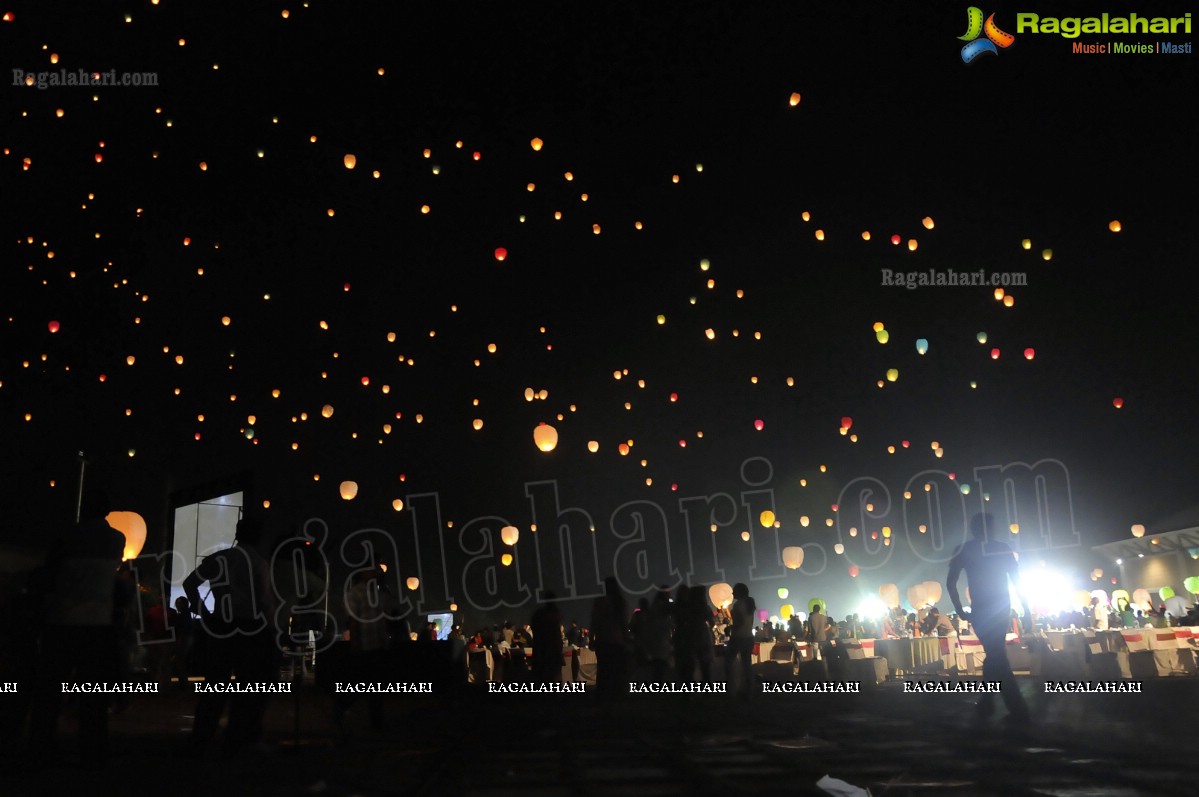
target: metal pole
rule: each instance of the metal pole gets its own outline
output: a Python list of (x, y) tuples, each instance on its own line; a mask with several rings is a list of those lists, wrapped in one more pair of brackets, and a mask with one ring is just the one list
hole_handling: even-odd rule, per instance
[(79, 473), (75, 522), (77, 525), (80, 521), (81, 515), (83, 491), (86, 462), (85, 453), (78, 450), (77, 455), (79, 459)]

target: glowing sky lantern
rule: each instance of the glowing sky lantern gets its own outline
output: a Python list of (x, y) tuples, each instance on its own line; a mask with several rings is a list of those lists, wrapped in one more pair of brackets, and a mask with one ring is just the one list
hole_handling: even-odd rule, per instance
[(533, 436), (536, 444), (539, 449), (544, 452), (548, 452), (552, 451), (556, 448), (558, 440), (558, 434), (555, 428), (544, 423), (540, 423), (534, 430)]
[(783, 600), (787, 599), (789, 594), (789, 590), (785, 587), (780, 587), (777, 591), (777, 595), (779, 599)]
[(503, 527), (501, 530), (501, 539), (503, 543), (509, 546), (514, 546), (520, 538), (519, 530), (514, 526), (509, 525)]
[(327, 404), (322, 407), (321, 413), (322, 417), (327, 419), (332, 417), (334, 413), (334, 409), (332, 405)]
[(1145, 528), (1143, 524), (1134, 524), (1131, 528), (1132, 535), (1136, 538), (1142, 538), (1145, 533)]
[(759, 519), (762, 526), (768, 528), (773, 526), (776, 520), (774, 511), (769, 510), (764, 510), (760, 515)]
[(708, 590), (709, 598), (713, 605), (719, 608), (725, 608), (731, 604), (733, 599), (732, 588), (728, 583), (722, 582), (711, 585)]
[(410, 577), (406, 579), (406, 584), (407, 588), (411, 591), (415, 591), (419, 588), (420, 582), (417, 577)]
[(352, 170), (356, 167), (357, 159), (355, 155), (351, 153), (344, 154), (343, 161), (344, 167), (348, 170)]
[(797, 92), (793, 92), (789, 98), (789, 103), (790, 107), (796, 107), (800, 103), (801, 99), (801, 95)]
[(147, 534), (147, 527), (144, 519), (137, 512), (123, 511), (115, 511), (109, 513), (105, 518), (110, 526), (123, 534), (125, 538), (125, 544), (122, 559), (127, 560), (136, 559), (143, 548)]
[(358, 491), (358, 484), (353, 481), (342, 481), (339, 487), (339, 491), (342, 498), (347, 501), (356, 498)]
[(507, 258), (508, 254), (508, 250), (503, 247), (497, 247), (494, 251), (494, 256), (497, 261), (502, 262)]
[(535, 151), (540, 151), (543, 146), (543, 140), (538, 137), (534, 137), (530, 142), (531, 148)]
[(789, 569), (795, 570), (801, 567), (804, 560), (804, 551), (802, 547), (796, 546), (789, 546), (782, 549), (782, 560), (784, 565)]

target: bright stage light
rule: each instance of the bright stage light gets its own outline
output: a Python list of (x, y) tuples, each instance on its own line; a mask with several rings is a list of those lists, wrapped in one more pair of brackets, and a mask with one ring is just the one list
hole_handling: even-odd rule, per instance
[(888, 608), (885, 602), (879, 596), (870, 596), (863, 599), (858, 606), (857, 613), (859, 618), (874, 619), (878, 619), (886, 616), (888, 612)]
[[(1019, 580), (1021, 589), (1028, 600), (1032, 611), (1037, 614), (1052, 614), (1075, 610), (1073, 603), (1074, 587), (1066, 576), (1054, 570), (1044, 567), (1040, 567), (1022, 572)], [(1019, 599), (1013, 586), (1009, 585), (1013, 606), (1019, 605)]]

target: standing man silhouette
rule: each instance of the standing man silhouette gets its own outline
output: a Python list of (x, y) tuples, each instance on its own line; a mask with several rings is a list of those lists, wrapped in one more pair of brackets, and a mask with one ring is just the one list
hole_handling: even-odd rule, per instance
[[(970, 622), (984, 649), (983, 678), (987, 681), (998, 681), (1011, 721), (1023, 724), (1029, 721), (1029, 712), (1015, 680), (1006, 654), (1006, 634), (1011, 625), (1011, 603), (1009, 595), (1009, 581), (1017, 590), (1017, 596), (1025, 612), (1025, 621), (1029, 620), (1027, 600), (1019, 593), (1017, 560), (1008, 544), (987, 539), (987, 532), (995, 528), (993, 516), (979, 512), (970, 521), (970, 538), (956, 552), (950, 564), (947, 581), (948, 593), (959, 616)], [(964, 570), (967, 577), (972, 603), (969, 612), (963, 608), (957, 585), (960, 575)], [(978, 713), (984, 717), (994, 711), (994, 694), (987, 693), (977, 704)]]

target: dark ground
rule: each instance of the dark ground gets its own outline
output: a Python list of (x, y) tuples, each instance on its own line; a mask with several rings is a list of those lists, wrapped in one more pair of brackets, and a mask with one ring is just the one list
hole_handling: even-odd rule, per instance
[(309, 685), (296, 697), (279, 697), (270, 705), (265, 749), (233, 760), (181, 755), (190, 728), (195, 696), (178, 693), (136, 697), (111, 719), (112, 753), (107, 771), (85, 769), (73, 751), (74, 722), (68, 711), (59, 733), (64, 755), (50, 768), (35, 766), (13, 746), (6, 747), (0, 795), (80, 794), (233, 795), (367, 795), (401, 794), (518, 797), (616, 795), (821, 794), (814, 783), (826, 774), (871, 790), (872, 795), (1102, 795), (1109, 797), (1196, 795), (1197, 789), (1187, 738), (1199, 699), (1199, 678), (1165, 678), (1145, 683), (1140, 695), (1043, 695), (1028, 677), (1020, 680), (1032, 703), (1034, 722), (1026, 731), (1008, 727), (1001, 707), (991, 719), (976, 720), (969, 694), (903, 694), (901, 684), (893, 681), (859, 695), (755, 695), (747, 702), (728, 695), (634, 695), (610, 703), (594, 693), (544, 695), (490, 694), (474, 687), (454, 696), (388, 696), (386, 731), (370, 732), (365, 703), (357, 703), (347, 717), (345, 736), (336, 732), (329, 699)]

